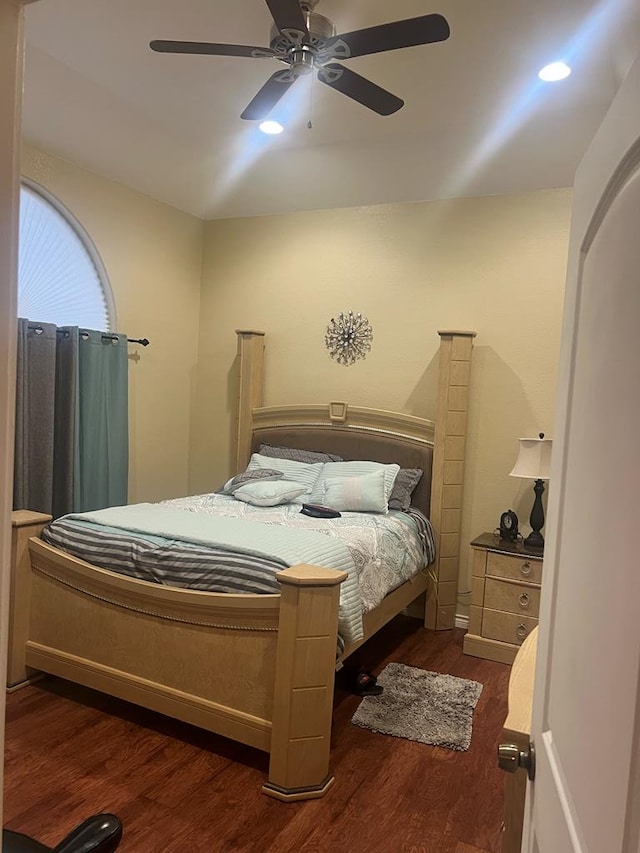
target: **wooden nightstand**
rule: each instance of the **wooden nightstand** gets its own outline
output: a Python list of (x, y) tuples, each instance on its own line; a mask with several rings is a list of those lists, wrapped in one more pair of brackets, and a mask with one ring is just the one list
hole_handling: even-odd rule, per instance
[(512, 664), (516, 653), (523, 641), (538, 623), (543, 557), (540, 552), (526, 549), (522, 544), (502, 541), (491, 533), (485, 533), (471, 542), (472, 554), (472, 582), (469, 629), (464, 639), (464, 653)]

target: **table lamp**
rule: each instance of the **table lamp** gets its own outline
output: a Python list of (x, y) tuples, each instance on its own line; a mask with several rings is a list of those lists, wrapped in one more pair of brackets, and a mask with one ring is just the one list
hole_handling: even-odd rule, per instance
[(519, 438), (519, 454), (510, 476), (535, 480), (534, 487), (535, 497), (530, 516), (530, 524), (532, 531), (524, 541), (525, 548), (544, 549), (544, 538), (540, 531), (544, 525), (544, 512), (542, 502), (542, 496), (544, 492), (544, 480), (550, 479), (550, 465), (552, 445), (552, 439), (544, 439), (544, 433), (540, 433), (538, 438)]

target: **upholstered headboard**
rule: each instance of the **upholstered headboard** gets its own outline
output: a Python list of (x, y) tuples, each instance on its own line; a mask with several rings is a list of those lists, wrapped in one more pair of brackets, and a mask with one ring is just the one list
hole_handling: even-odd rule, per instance
[(413, 440), (409, 437), (380, 430), (373, 431), (353, 426), (327, 425), (269, 426), (254, 428), (251, 451), (258, 452), (260, 444), (265, 444), (328, 452), (341, 456), (345, 460), (370, 460), (387, 464), (396, 462), (402, 468), (422, 468), (424, 474), (413, 495), (412, 503), (428, 516), (430, 507), (431, 481), (433, 446), (426, 441)]

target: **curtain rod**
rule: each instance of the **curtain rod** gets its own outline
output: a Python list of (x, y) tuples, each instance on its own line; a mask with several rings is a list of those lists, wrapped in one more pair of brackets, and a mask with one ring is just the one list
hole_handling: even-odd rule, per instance
[[(150, 343), (149, 339), (145, 338), (137, 339), (126, 338), (128, 343), (136, 343), (145, 347), (149, 345)], [(42, 326), (34, 325), (29, 325), (28, 329), (36, 332), (40, 332), (44, 331)], [(102, 334), (102, 339), (115, 340), (119, 339), (119, 335)], [(69, 334), (63, 329), (56, 329), (56, 332), (62, 334)]]

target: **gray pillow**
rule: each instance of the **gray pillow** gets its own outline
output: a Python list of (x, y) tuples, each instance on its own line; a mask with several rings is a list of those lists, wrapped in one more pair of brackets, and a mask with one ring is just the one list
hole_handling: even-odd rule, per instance
[(389, 509), (396, 510), (408, 510), (411, 504), (411, 497), (423, 474), (423, 469), (415, 468), (417, 469), (401, 469), (397, 475), (394, 484), (388, 503)]
[(313, 451), (262, 444), (259, 449), (259, 453), (264, 456), (275, 458), (280, 458), (310, 464), (321, 462), (339, 462), (343, 461), (342, 457), (333, 454), (317, 451)]
[(283, 472), (273, 469), (262, 468), (260, 469), (247, 470), (235, 476), (225, 483), (225, 485), (217, 492), (227, 495), (233, 495), (236, 490), (244, 485), (261, 480), (278, 480), (283, 477)]

